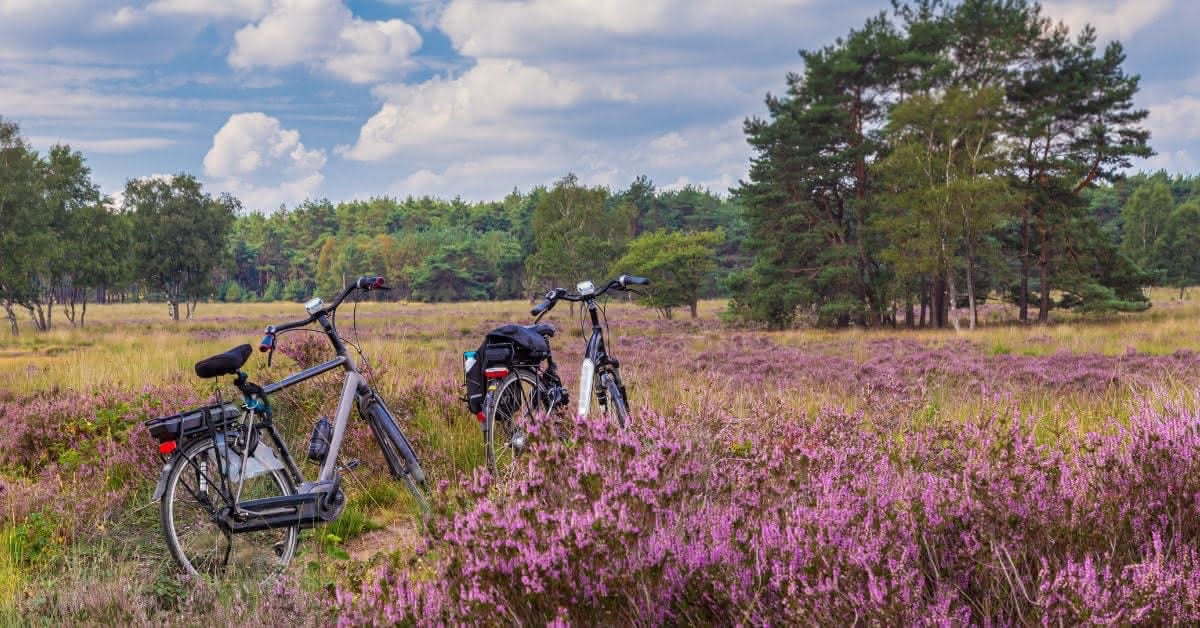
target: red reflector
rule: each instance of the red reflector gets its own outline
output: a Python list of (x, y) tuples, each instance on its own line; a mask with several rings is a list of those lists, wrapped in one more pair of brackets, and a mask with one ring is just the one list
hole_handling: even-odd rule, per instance
[(176, 450), (177, 445), (176, 441), (167, 441), (159, 444), (159, 452), (162, 454), (169, 454)]
[(485, 416), (485, 412), (481, 411), (476, 413), (477, 418), (479, 422), (484, 422), (486, 417)]
[(505, 367), (493, 367), (485, 370), (485, 376), (489, 379), (496, 379), (506, 377), (509, 373), (509, 369)]

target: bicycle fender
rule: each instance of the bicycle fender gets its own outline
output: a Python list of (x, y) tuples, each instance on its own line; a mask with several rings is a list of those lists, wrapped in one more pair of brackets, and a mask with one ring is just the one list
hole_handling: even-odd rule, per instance
[(174, 459), (170, 459), (163, 467), (156, 485), (151, 502), (159, 502), (165, 490), (169, 474), (174, 465)]

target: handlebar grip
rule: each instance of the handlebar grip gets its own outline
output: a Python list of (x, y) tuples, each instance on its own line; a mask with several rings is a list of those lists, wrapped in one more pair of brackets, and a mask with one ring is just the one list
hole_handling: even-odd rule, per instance
[(360, 276), (356, 282), (355, 287), (361, 290), (367, 290), (382, 289), (386, 287), (386, 281), (384, 277), (380, 276)]
[(623, 287), (627, 285), (649, 285), (651, 281), (647, 278), (630, 275), (622, 275), (619, 279), (619, 281)]
[(274, 347), (275, 339), (275, 334), (269, 333), (265, 335), (260, 343), (259, 348), (260, 352), (266, 352), (270, 350)]
[(547, 310), (553, 305), (553, 301), (549, 300), (545, 300), (540, 304), (533, 308), (530, 313), (534, 316), (538, 316)]

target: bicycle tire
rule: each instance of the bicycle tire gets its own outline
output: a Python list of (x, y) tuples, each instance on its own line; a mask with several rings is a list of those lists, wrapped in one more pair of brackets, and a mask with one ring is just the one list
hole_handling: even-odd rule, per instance
[(485, 397), (485, 420), (484, 433), (488, 470), (495, 476), (504, 475), (524, 446), (514, 443), (518, 434), (517, 420), (523, 420), (527, 423), (534, 419), (539, 412), (543, 411), (540, 379), (535, 372), (525, 369), (514, 369), (497, 384), (495, 390), (489, 390)]
[(629, 416), (628, 403), (623, 394), (616, 375), (612, 373), (604, 373), (601, 377), (601, 383), (606, 395), (605, 414), (611, 418), (615, 418), (620, 428), (626, 428), (629, 423)]
[[(261, 582), (274, 578), (294, 559), (299, 533), (298, 525), (232, 535), (220, 529), (214, 519), (217, 512), (229, 503), (220, 493), (209, 488), (220, 486), (218, 457), (220, 453), (212, 439), (204, 439), (189, 445), (177, 458), (169, 474), (160, 504), (160, 516), (163, 532), (171, 555), (182, 568), (192, 576), (225, 577), (245, 577)], [(285, 470), (275, 470), (247, 480), (242, 492), (242, 500), (291, 495), (296, 491)], [(197, 522), (186, 522), (186, 511), (200, 515)], [(231, 569), (231, 558), (238, 564)], [(194, 480), (189, 486), (188, 477)]]
[(367, 420), (376, 438), (386, 462), (393, 477), (402, 481), (417, 503), (422, 512), (429, 512), (430, 506), (427, 496), (428, 489), (424, 471), (420, 466), (409, 442), (392, 419), (388, 413), (377, 399), (368, 409), (369, 416)]

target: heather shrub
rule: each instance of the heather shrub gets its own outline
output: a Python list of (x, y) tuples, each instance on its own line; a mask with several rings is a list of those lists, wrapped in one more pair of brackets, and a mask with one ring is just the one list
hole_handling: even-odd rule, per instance
[(385, 570), (357, 590), (342, 590), (337, 598), (344, 623), (469, 623), (483, 621), (531, 623), (878, 623), (882, 624), (1116, 622), (1185, 623), (1200, 620), (1200, 481), (1196, 414), (1178, 405), (1140, 411), (1123, 430), (1078, 437), (1077, 445), (1040, 445), (1032, 430), (1036, 419), (1002, 407), (967, 424), (869, 423), (860, 415), (827, 409), (809, 418), (789, 417), (763, 405), (747, 420), (718, 432), (700, 429), (724, 420), (643, 414), (635, 431), (619, 432), (597, 420), (580, 423), (567, 441), (540, 441), (513, 481), (499, 484), (480, 474), (461, 487), (457, 504), (433, 519), (423, 555)]
[(180, 386), (147, 387), (139, 394), (106, 389), (90, 392), (54, 392), (0, 404), (0, 413), (6, 418), (7, 428), (0, 435), (0, 465), (10, 478), (0, 488), (10, 502), (8, 516), (23, 530), (28, 516), (36, 514), (38, 536), (50, 539), (58, 546), (82, 534), (94, 533), (99, 522), (121, 515), (131, 496), (148, 485), (161, 465), (156, 453), (157, 447), (141, 423), (150, 418), (176, 410), (176, 404), (186, 407), (200, 404), (194, 389)]

